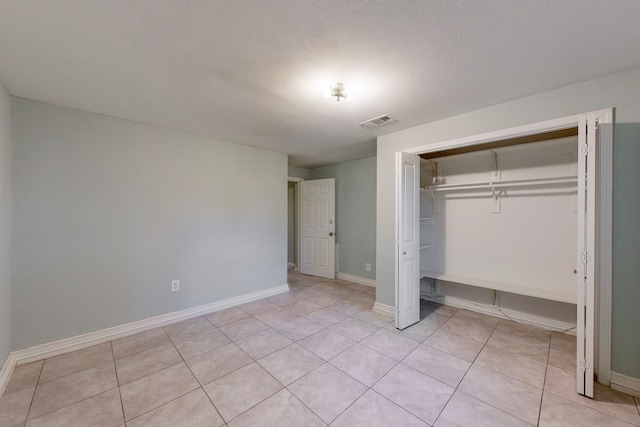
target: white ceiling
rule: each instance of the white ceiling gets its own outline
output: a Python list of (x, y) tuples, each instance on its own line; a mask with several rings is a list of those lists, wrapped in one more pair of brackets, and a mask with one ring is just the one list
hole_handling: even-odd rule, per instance
[[(362, 1), (236, 0), (0, 0), (0, 80), (11, 95), (176, 129), (289, 154), (291, 165), (310, 167), (375, 155), (375, 136), (640, 65), (640, 0), (488, 0)], [(338, 102), (322, 97), (326, 85), (340, 81), (353, 92), (352, 100)], [(372, 131), (360, 127), (358, 123), (382, 114), (389, 114), (398, 121)]]

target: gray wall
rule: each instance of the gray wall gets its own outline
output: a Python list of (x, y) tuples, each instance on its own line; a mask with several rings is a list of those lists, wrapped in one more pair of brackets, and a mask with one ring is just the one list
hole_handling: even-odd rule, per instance
[(306, 168), (292, 166), (288, 166), (288, 176), (290, 177), (294, 177), (301, 178), (306, 180), (310, 179), (311, 175), (311, 170)]
[[(287, 159), (284, 155), (137, 123), (21, 99), (14, 99), (13, 200), (13, 348), (22, 348), (286, 284)], [(181, 279), (182, 290), (173, 294), (169, 291), (171, 279)]]
[(638, 129), (640, 121), (640, 68), (638, 68), (460, 115), (380, 137), (377, 146), (377, 302), (394, 306), (394, 153), (405, 148), (488, 132), (609, 107), (616, 107), (616, 124), (614, 128), (614, 211), (612, 369), (616, 372), (640, 379), (640, 312), (637, 307), (640, 296), (640, 223), (637, 219), (640, 208), (640, 133)]
[[(640, 125), (640, 111), (634, 123), (622, 122), (623, 112), (618, 107), (617, 112), (618, 123), (614, 127), (614, 159), (613, 180), (614, 184), (613, 235), (613, 266), (612, 365), (614, 371), (640, 379), (640, 283)], [(639, 83), (629, 90), (634, 91), (637, 97), (640, 90), (640, 72)]]
[[(363, 159), (332, 165), (311, 170), (311, 179), (336, 178), (336, 241), (338, 245), (338, 271), (344, 273), (375, 280), (376, 274), (376, 156)], [(371, 271), (365, 271), (365, 263), (371, 264)]]
[(12, 348), (12, 324), (10, 263), (11, 257), (10, 253), (11, 211), (11, 153), (12, 143), (11, 120), (11, 99), (0, 83), (0, 366)]

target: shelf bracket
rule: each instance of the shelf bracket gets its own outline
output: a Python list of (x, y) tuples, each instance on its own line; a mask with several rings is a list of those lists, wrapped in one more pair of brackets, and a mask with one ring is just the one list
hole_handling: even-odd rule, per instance
[(493, 184), (493, 182), (489, 184), (492, 195), (492, 208), (491, 213), (501, 213), (501, 201), (500, 194), (501, 194), (500, 190), (495, 188)]
[(442, 183), (443, 179), (439, 176), (438, 163), (434, 161), (431, 160), (430, 163), (431, 163), (432, 171), (432, 184), (438, 184)]
[(430, 195), (432, 199), (432, 214), (436, 214), (439, 213), (437, 201), (435, 196), (434, 192), (430, 190), (428, 186), (424, 188)]
[(498, 160), (498, 155), (495, 151), (491, 151), (492, 159), (492, 177), (498, 179), (499, 181), (500, 177), (500, 172)]

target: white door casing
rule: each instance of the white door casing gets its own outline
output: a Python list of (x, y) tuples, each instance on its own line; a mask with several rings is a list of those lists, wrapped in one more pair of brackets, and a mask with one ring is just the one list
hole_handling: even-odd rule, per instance
[(420, 160), (417, 155), (400, 152), (396, 152), (396, 217), (396, 307), (395, 326), (400, 330), (420, 321), (420, 280), (419, 276), (420, 268), (420, 234), (419, 230), (420, 204)]
[(335, 178), (303, 181), (298, 184), (299, 190), (299, 246), (300, 256), (298, 260), (300, 273), (333, 279), (335, 275)]

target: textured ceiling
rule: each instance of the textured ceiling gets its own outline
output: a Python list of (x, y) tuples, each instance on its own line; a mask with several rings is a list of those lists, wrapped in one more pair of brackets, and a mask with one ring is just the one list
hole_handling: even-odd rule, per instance
[[(360, 1), (235, 0), (185, 1), (162, 0), (0, 0), (0, 80), (12, 95), (176, 129), (289, 154), (291, 165), (310, 167), (375, 155), (375, 139), (378, 135), (640, 65), (640, 0), (606, 0)], [(353, 93), (353, 100), (338, 102), (321, 96), (328, 83), (343, 81)], [(392, 115), (398, 121), (373, 130), (362, 129), (358, 123), (382, 114)]]

